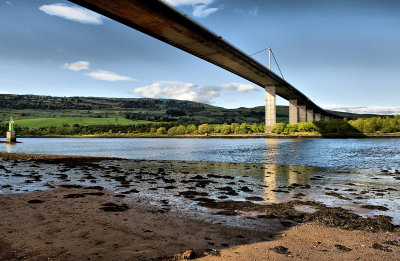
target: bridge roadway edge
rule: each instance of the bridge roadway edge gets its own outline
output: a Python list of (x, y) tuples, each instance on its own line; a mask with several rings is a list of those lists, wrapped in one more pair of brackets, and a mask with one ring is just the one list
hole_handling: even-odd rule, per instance
[[(323, 119), (342, 118), (321, 108), (313, 102), (306, 96), (283, 79), (259, 63), (237, 48), (194, 20), (172, 7), (159, 0), (115, 0), (111, 1), (91, 0), (69, 0), (69, 1), (103, 15), (118, 22), (141, 32), (166, 43), (233, 73), (265, 89), (266, 91), (266, 129), (270, 131), (272, 125), (267, 125), (267, 116), (272, 118), (271, 113), (277, 109), (271, 111), (271, 107), (275, 105), (276, 99), (267, 98), (267, 90), (270, 86), (274, 86), (276, 94), (287, 100), (296, 99), (299, 106), (306, 106), (306, 110), (312, 110), (315, 116), (315, 120), (319, 119), (318, 114), (325, 116)], [(161, 29), (143, 24), (143, 20), (149, 19), (159, 25), (161, 20), (164, 22), (163, 27), (169, 27), (183, 35), (189, 35), (193, 37), (194, 43), (208, 45), (215, 49), (217, 54), (223, 54), (218, 57), (221, 60), (214, 58), (208, 53), (202, 53), (197, 50), (175, 40), (183, 40), (175, 35), (178, 33), (170, 33), (171, 37), (166, 36), (154, 29)], [(135, 12), (126, 15), (127, 11), (141, 10), (140, 15), (131, 15)], [(256, 75), (263, 75), (264, 83), (257, 79)], [(275, 120), (271, 118), (270, 123), (276, 122), (276, 115)], [(298, 116), (296, 120), (292, 119), (291, 122), (298, 122)], [(248, 73), (241, 72), (238, 68)], [(306, 121), (303, 116), (301, 121)], [(268, 105), (268, 101), (273, 103)], [(243, 70), (244, 67), (247, 71)]]

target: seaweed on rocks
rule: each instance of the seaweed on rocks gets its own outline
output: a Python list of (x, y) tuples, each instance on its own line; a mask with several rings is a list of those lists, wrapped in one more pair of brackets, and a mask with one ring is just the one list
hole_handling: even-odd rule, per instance
[(392, 252), (392, 248), (391, 250), (389, 247), (381, 245), (378, 243), (374, 243), (372, 246), (373, 250), (374, 249), (380, 250), (386, 252)]
[(129, 209), (129, 207), (125, 204), (117, 205), (119, 204), (111, 203), (107, 203), (103, 204), (103, 207), (99, 208), (106, 212), (123, 212)]
[(270, 249), (274, 251), (277, 253), (287, 255), (291, 255), (291, 252), (287, 250), (289, 249), (283, 246), (277, 246)]
[(37, 199), (32, 199), (34, 200), (29, 200), (28, 203), (33, 204), (39, 204), (45, 202), (45, 201)]
[[(342, 208), (336, 207), (328, 207), (324, 204), (312, 201), (305, 202), (296, 200), (289, 202), (265, 205), (262, 205), (247, 201), (240, 201), (227, 200), (223, 201), (201, 201), (198, 205), (214, 209), (220, 209), (229, 211), (260, 212), (262, 217), (271, 218), (281, 218), (293, 221), (298, 223), (311, 222), (316, 222), (331, 227), (336, 227), (349, 230), (363, 230), (372, 232), (383, 231), (399, 231), (399, 226), (392, 224), (392, 218), (387, 216), (380, 215), (378, 216), (365, 218)], [(294, 205), (308, 205), (313, 207), (318, 210), (313, 213), (300, 212), (295, 210)]]
[(352, 249), (345, 246), (344, 245), (336, 244), (335, 247), (340, 250), (345, 251), (352, 251)]
[(81, 188), (84, 186), (73, 184), (63, 184), (59, 185), (60, 187), (70, 189), (74, 189)]
[(86, 196), (83, 194), (68, 194), (63, 196), (65, 197), (63, 198), (82, 198)]
[(386, 211), (388, 210), (388, 208), (383, 206), (369, 205), (363, 205), (360, 207), (367, 209), (375, 210)]

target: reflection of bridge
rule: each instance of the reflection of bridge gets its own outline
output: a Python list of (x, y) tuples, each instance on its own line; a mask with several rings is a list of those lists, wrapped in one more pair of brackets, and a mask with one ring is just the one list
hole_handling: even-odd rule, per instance
[(289, 101), (289, 123), (303, 122), (316, 120), (317, 121), (321, 120), (322, 115), (326, 121), (332, 117), (336, 118), (339, 117), (326, 111), (314, 103), (302, 93), (287, 82), (247, 55), (198, 23), (159, 0), (115, 0), (111, 1), (93, 0), (69, 0), (142, 32), (225, 69), (258, 85), (265, 89), (266, 97), (265, 113), (267, 130), (276, 123), (276, 94)]

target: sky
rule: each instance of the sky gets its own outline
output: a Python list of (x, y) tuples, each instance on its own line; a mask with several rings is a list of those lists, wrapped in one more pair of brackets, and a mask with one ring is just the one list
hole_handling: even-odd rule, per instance
[[(64, 96), (80, 96), (138, 98), (142, 97), (182, 99), (206, 103), (227, 108), (264, 106), (264, 90), (248, 81), (211, 64), (128, 27), (64, 0), (0, 0), (0, 93)], [(400, 114), (400, 1), (393, 0), (226, 0), (164, 0), (208, 28), (247, 54), (252, 54), (271, 46), (285, 79), (323, 108), (362, 113)], [(264, 51), (251, 56), (267, 67), (268, 53)], [(288, 105), (286, 100), (278, 98), (277, 104)], [(278, 68), (274, 64), (271, 69), (279, 75)]]

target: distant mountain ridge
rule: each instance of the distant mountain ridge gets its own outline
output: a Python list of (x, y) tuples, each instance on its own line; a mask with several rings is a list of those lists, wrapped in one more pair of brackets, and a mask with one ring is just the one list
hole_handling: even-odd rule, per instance
[[(264, 122), (264, 106), (260, 106), (252, 108), (245, 108), (229, 109), (195, 102), (169, 99), (133, 98), (113, 98), (91, 97), (62, 97), (31, 95), (0, 94), (0, 112), (4, 122), (11, 116), (22, 119), (39, 118), (72, 117), (83, 117), (104, 118), (121, 117), (132, 120), (161, 121), (175, 121), (185, 124), (192, 124), (212, 123), (216, 124), (229, 123), (241, 123), (245, 122), (250, 123), (260, 123)], [(277, 106), (277, 122), (288, 122), (288, 106)], [(331, 111), (331, 112), (350, 119), (372, 116), (374, 115), (365, 115)]]

